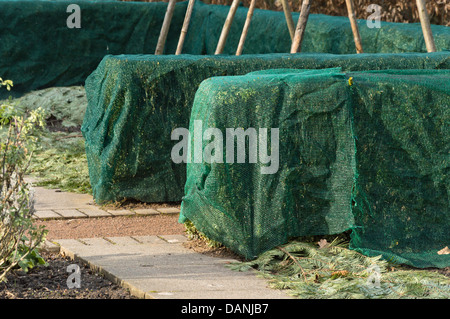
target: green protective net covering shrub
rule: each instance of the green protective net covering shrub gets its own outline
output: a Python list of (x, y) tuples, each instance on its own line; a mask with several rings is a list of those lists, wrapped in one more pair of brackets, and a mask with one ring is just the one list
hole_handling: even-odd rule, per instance
[(450, 266), (450, 255), (440, 255), (436, 252), (450, 245), (450, 76), (449, 70), (431, 71), (405, 71), (368, 72), (348, 75), (353, 77), (355, 83), (352, 87), (352, 107), (356, 150), (356, 178), (354, 198), (356, 204), (353, 209), (355, 218), (355, 227), (352, 233), (352, 246), (365, 254), (379, 255), (419, 267), (441, 267)]
[[(0, 76), (14, 80), (14, 90), (9, 93), (18, 95), (34, 90), (58, 86), (83, 85), (87, 76), (92, 73), (106, 54), (131, 54), (154, 53), (167, 6), (165, 2), (147, 3), (140, 2), (68, 0), (66, 1), (0, 1), (0, 19), (3, 23), (0, 50)], [(177, 4), (168, 38), (173, 39), (178, 38), (187, 5), (185, 2)], [(80, 28), (68, 28), (67, 20), (73, 11), (66, 10), (71, 3), (80, 7)], [(176, 41), (168, 41), (167, 48), (175, 51)], [(193, 43), (189, 40), (185, 44), (187, 50), (191, 50)], [(196, 20), (192, 20), (193, 31), (197, 28)]]
[[(0, 19), (3, 23), (0, 50), (0, 76), (13, 80), (15, 85), (13, 94), (20, 95), (30, 91), (49, 87), (83, 85), (87, 76), (92, 73), (105, 55), (132, 54), (154, 54), (167, 6), (166, 2), (83, 1), (79, 0), (55, 1), (13, 1), (1, 0), (0, 5)], [(416, 23), (407, 24), (382, 22), (380, 28), (369, 28), (365, 20), (359, 20), (358, 24), (365, 53), (375, 53), (427, 52), (420, 24)], [(302, 52), (345, 54), (355, 53), (355, 47), (348, 17), (339, 17), (316, 14), (311, 14), (305, 32), (302, 48)], [(264, 54), (289, 52), (291, 41), (283, 12), (256, 9), (251, 22), (244, 48), (243, 54)], [(210, 55), (214, 54), (224, 22), (228, 14), (230, 6), (208, 5), (196, 1), (182, 53), (201, 55)], [(165, 54), (175, 53), (187, 6), (186, 1), (176, 4), (165, 47)], [(244, 7), (239, 7), (234, 18), (224, 50), (224, 54), (235, 54), (248, 9)], [(431, 25), (438, 52), (450, 48), (450, 27)], [(80, 28), (68, 28), (67, 21), (73, 11), (66, 12), (70, 3), (80, 7)], [(293, 20), (297, 21), (299, 13), (293, 12)]]
[[(450, 265), (450, 256), (437, 253), (450, 244), (450, 127), (450, 70), (394, 70), (345, 74), (339, 69), (312, 70), (280, 70), (249, 73), (244, 76), (211, 78), (202, 82), (195, 97), (190, 122), (190, 154), (201, 154), (204, 158), (192, 156), (187, 165), (187, 179), (180, 218), (181, 223), (188, 218), (203, 233), (248, 258), (252, 258), (269, 249), (286, 242), (290, 237), (333, 234), (352, 229), (351, 247), (367, 255), (381, 255), (396, 262), (421, 267), (445, 267)], [(255, 140), (250, 133), (245, 141), (227, 137), (227, 130), (239, 128), (248, 133), (253, 129), (258, 133)], [(279, 151), (278, 170), (265, 173), (260, 168), (272, 166)], [(237, 162), (239, 145), (245, 148), (245, 161)], [(267, 132), (274, 128), (279, 128), (278, 149), (273, 136)], [(259, 139), (266, 128), (268, 139)], [(235, 148), (234, 157), (227, 154)], [(251, 160), (252, 153), (259, 158)], [(270, 155), (271, 161), (262, 155)]]
[(188, 55), (170, 56), (136, 55), (110, 56), (105, 57), (96, 70), (87, 78), (85, 86), (88, 102), (82, 129), (86, 142), (86, 151), (93, 194), (97, 203), (101, 203), (131, 198), (147, 202), (180, 201), (182, 197), (186, 178), (186, 167), (184, 163), (176, 164), (171, 159), (171, 151), (176, 143), (171, 137), (172, 130), (180, 127), (188, 129), (191, 110), (196, 90), (202, 81), (210, 77), (228, 75), (243, 75), (249, 72), (267, 69), (292, 68), (301, 69), (316, 69), (340, 67), (345, 71), (388, 69), (450, 69), (450, 54), (446, 52), (429, 54), (410, 53), (400, 54), (372, 54), (350, 55), (314, 54), (276, 54), (232, 56), (192, 56)]
[[(192, 161), (187, 164), (187, 179), (182, 206), (181, 222), (186, 218), (209, 237), (222, 243), (248, 258), (255, 257), (260, 253), (286, 241), (293, 236), (340, 233), (348, 229), (354, 220), (350, 210), (353, 179), (352, 163), (354, 151), (349, 114), (347, 85), (344, 76), (339, 69), (303, 71), (276, 74), (272, 73), (258, 73), (235, 77), (218, 77), (205, 80), (198, 89), (193, 106), (189, 129), (192, 149), (196, 153), (195, 143), (203, 141), (203, 161)], [(207, 128), (217, 128), (220, 134), (215, 134), (211, 140), (202, 137)], [(234, 138), (225, 131), (239, 129), (242, 137)], [(196, 135), (194, 128), (195, 123), (202, 123), (203, 131)], [(245, 163), (238, 162), (239, 153), (245, 155)], [(248, 130), (256, 130), (245, 142), (244, 133), (252, 133)], [(211, 151), (214, 155), (210, 163), (206, 157)], [(272, 128), (279, 129), (278, 133), (272, 132)], [(269, 154), (270, 162), (264, 159)], [(265, 135), (267, 141), (261, 142)], [(241, 145), (246, 151), (240, 150)]]

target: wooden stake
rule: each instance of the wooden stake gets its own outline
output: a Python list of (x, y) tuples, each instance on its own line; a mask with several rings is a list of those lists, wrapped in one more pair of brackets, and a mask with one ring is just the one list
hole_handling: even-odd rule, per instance
[(250, 24), (253, 14), (255, 8), (256, 0), (251, 0), (251, 1), (246, 19), (241, 36), (236, 53), (237, 56), (241, 55), (246, 38)]
[(426, 1), (424, 0), (416, 0), (417, 7), (421, 24), (423, 32), (424, 38), (428, 52), (436, 52), (436, 48), (432, 32), (431, 30), (429, 16), (426, 7)]
[(294, 38), (292, 42), (290, 53), (296, 53), (300, 52), (304, 34), (306, 27), (309, 15), (310, 7), (310, 0), (303, 0), (300, 14), (295, 31)]
[(293, 40), (295, 33), (295, 25), (292, 17), (291, 8), (288, 1), (286, 0), (281, 0), (287, 24), (291, 39), (291, 41)]
[(176, 51), (176, 55), (177, 55), (181, 54), (184, 43), (185, 38), (187, 33), (193, 9), (195, 2), (195, 0), (189, 0), (189, 2), (186, 13), (181, 32), (179, 40)]
[(157, 45), (155, 52), (155, 55), (158, 55), (163, 54), (165, 44), (167, 36), (170, 26), (174, 10), (176, 4), (176, 0), (169, 0), (169, 1), (161, 30)]
[(216, 55), (222, 53), (224, 48), (229, 31), (236, 12), (237, 8), (239, 4), (240, 0), (233, 0), (233, 1), (223, 27), (219, 40), (215, 53)]
[(349, 18), (351, 25), (352, 30), (357, 53), (363, 53), (363, 47), (362, 49), (361, 39), (357, 23), (356, 18), (353, 0), (346, 0), (346, 2), (348, 13)]

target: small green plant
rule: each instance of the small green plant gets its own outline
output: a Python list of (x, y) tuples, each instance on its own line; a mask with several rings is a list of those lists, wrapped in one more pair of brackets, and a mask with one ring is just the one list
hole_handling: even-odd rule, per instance
[[(0, 103), (0, 125), (4, 125), (8, 124), (10, 120), (14, 115), (15, 110), (11, 104), (12, 103)], [(13, 82), (10, 80), (4, 80), (0, 77), (0, 87), (5, 86), (8, 91), (10, 91), (12, 86), (13, 86)], [(11, 98), (10, 97), (9, 102), (11, 102)]]
[[(17, 254), (19, 261), (17, 265), (25, 272), (28, 272), (28, 270), (33, 268), (37, 265), (47, 265), (47, 263), (44, 259), (39, 253), (38, 249), (35, 248), (30, 250), (30, 247), (24, 244), (30, 240), (26, 236), (22, 239), (22, 243), (18, 247)], [(14, 261), (14, 259), (9, 261), (10, 263)], [(12, 258), (14, 257), (10, 256)]]
[[(32, 216), (34, 212), (34, 200), (29, 185), (24, 178), (29, 165), (36, 139), (33, 135), (35, 130), (44, 126), (43, 113), (40, 108), (25, 115), (16, 114), (12, 111), (8, 116), (1, 117), (0, 144), (0, 282), (6, 280), (6, 276), (10, 270), (16, 267), (20, 267), (26, 271), (37, 264), (44, 263), (36, 250), (45, 238), (47, 232), (43, 226), (38, 227), (33, 223)], [(0, 79), (0, 87), (5, 86), (9, 90), (13, 85), (12, 81)], [(10, 105), (2, 105), (2, 110), (11, 109)]]

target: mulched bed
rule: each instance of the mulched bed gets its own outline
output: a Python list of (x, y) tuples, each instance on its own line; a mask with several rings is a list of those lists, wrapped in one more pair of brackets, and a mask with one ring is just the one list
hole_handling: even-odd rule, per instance
[[(6, 283), (0, 283), (0, 299), (138, 299), (133, 296), (125, 289), (113, 283), (82, 264), (67, 259), (56, 253), (41, 252), (41, 256), (47, 261), (48, 266), (40, 266), (32, 269), (25, 273), (19, 269), (13, 271), (8, 274)], [(75, 263), (80, 267), (81, 273), (81, 287), (69, 289), (67, 283), (68, 278), (71, 273), (67, 272), (67, 266)]]

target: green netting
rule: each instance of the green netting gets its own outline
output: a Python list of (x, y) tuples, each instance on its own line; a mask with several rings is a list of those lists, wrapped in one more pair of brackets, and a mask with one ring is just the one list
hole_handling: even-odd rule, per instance
[[(450, 127), (450, 70), (395, 70), (344, 74), (338, 69), (312, 71), (281, 70), (250, 73), (244, 76), (210, 78), (201, 84), (196, 94), (190, 120), (190, 153), (203, 151), (203, 159), (191, 160), (187, 165), (187, 179), (180, 218), (181, 223), (187, 218), (202, 232), (248, 258), (252, 258), (269, 249), (287, 242), (288, 238), (297, 236), (333, 234), (352, 229), (351, 247), (367, 255), (382, 255), (386, 258), (418, 267), (445, 267), (450, 265), (450, 256), (437, 253), (450, 244)], [(269, 147), (268, 155), (277, 150), (269, 133), (268, 141), (256, 139), (257, 149), (252, 149), (252, 134), (245, 142), (226, 138), (226, 132), (229, 128), (260, 131), (269, 128), (279, 128), (279, 169), (272, 174), (262, 173), (263, 157), (250, 161), (252, 154), (260, 152), (261, 147)], [(245, 163), (237, 163), (238, 145), (245, 146)], [(228, 156), (228, 142), (235, 148), (234, 158)], [(209, 128), (217, 129), (206, 134)]]
[[(187, 180), (182, 205), (181, 222), (186, 218), (192, 221), (197, 229), (248, 258), (252, 258), (262, 252), (287, 241), (292, 236), (341, 233), (354, 223), (350, 210), (353, 179), (352, 159), (354, 154), (348, 106), (348, 95), (345, 78), (339, 69), (276, 73), (258, 73), (244, 76), (211, 78), (202, 82), (196, 94), (191, 115), (189, 130), (193, 146), (208, 128), (217, 128), (220, 134), (213, 135), (212, 141), (204, 137), (202, 151), (212, 142), (214, 157), (211, 163), (205, 162), (208, 151), (203, 154), (203, 162), (187, 164)], [(267, 146), (267, 155), (275, 155), (276, 143), (271, 127), (279, 129), (279, 160), (272, 158), (268, 164), (262, 164), (261, 150)], [(227, 138), (226, 129), (255, 129), (255, 134), (245, 140)], [(245, 163), (238, 163), (238, 153), (241, 146), (245, 147)], [(203, 129), (199, 136), (194, 134), (195, 121), (201, 121)], [(268, 142), (260, 143), (265, 130)], [(229, 148), (236, 148), (230, 161)], [(256, 149), (253, 153), (250, 149), (250, 143), (255, 143)], [(269, 170), (268, 174), (261, 171), (264, 167)]]
[[(0, 77), (14, 80), (15, 86), (12, 94), (20, 95), (32, 90), (61, 86), (83, 85), (87, 76), (92, 73), (105, 55), (132, 54), (153, 54), (155, 50), (167, 6), (164, 2), (148, 3), (138, 2), (69, 0), (65, 1), (2, 1), (0, 3), (0, 19), (2, 23), (0, 54)], [(381, 28), (368, 28), (365, 20), (358, 21), (364, 52), (374, 53), (427, 52), (420, 24), (381, 23)], [(311, 14), (306, 29), (301, 52), (344, 54), (355, 53), (355, 46), (348, 18)], [(243, 53), (248, 54), (282, 53), (290, 51), (290, 38), (283, 12), (256, 9), (249, 30)], [(184, 46), (183, 53), (190, 54), (214, 54), (223, 25), (229, 10), (229, 6), (209, 5), (196, 1)], [(175, 53), (188, 2), (180, 2), (176, 5), (165, 48), (166, 55)], [(238, 7), (224, 50), (224, 54), (235, 54), (248, 9), (244, 7)], [(450, 49), (450, 27), (432, 25), (432, 29), (438, 51)], [(81, 12), (81, 29), (71, 29), (66, 26), (68, 4), (79, 4)], [(299, 13), (293, 13), (293, 20), (297, 21)]]
[(171, 151), (175, 143), (171, 138), (171, 132), (178, 127), (188, 128), (191, 109), (196, 90), (202, 81), (212, 76), (233, 75), (242, 75), (252, 71), (280, 68), (315, 69), (341, 67), (343, 71), (350, 71), (382, 69), (450, 69), (450, 54), (445, 52), (429, 54), (373, 54), (351, 55), (313, 54), (286, 54), (230, 56), (194, 56), (184, 55), (176, 56), (130, 55), (105, 57), (96, 70), (87, 79), (85, 88), (88, 100), (88, 105), (82, 128), (86, 143), (86, 152), (89, 165), (90, 180), (96, 202), (101, 203), (131, 198), (147, 202), (181, 201), (186, 178), (186, 168), (184, 164), (175, 164), (171, 159)]
[[(10, 93), (18, 95), (37, 89), (59, 86), (83, 85), (86, 78), (97, 66), (106, 54), (131, 54), (154, 53), (167, 5), (163, 2), (150, 3), (111, 1), (75, 1), (0, 1), (0, 20), (2, 24), (0, 54), (0, 77), (14, 80), (14, 90)], [(170, 39), (178, 39), (187, 4), (183, 2), (177, 4), (168, 37)], [(66, 22), (70, 14), (66, 12), (68, 4), (76, 4), (80, 6), (81, 14), (81, 28), (68, 28)], [(188, 40), (185, 44), (186, 49), (196, 54), (194, 42)], [(168, 41), (168, 49), (175, 51), (176, 41)], [(202, 20), (197, 18), (192, 21), (192, 30), (198, 29), (196, 21)]]
[(372, 255), (382, 254), (387, 258), (419, 267), (441, 267), (450, 266), (450, 255), (438, 255), (436, 252), (450, 245), (450, 74), (449, 70), (433, 71), (397, 71), (367, 72), (363, 74), (349, 74), (354, 80), (352, 91), (357, 170), (354, 213), (356, 222), (352, 235), (352, 246), (365, 254)]

